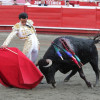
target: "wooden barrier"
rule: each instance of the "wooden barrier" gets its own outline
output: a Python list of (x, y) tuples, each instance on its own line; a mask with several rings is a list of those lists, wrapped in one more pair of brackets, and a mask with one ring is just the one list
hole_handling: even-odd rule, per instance
[(93, 29), (97, 28), (96, 21), (97, 21), (96, 17), (100, 15), (98, 10), (98, 13), (97, 10), (95, 7), (91, 8), (72, 8), (60, 7), (56, 8), (46, 7), (27, 7), (27, 8), (26, 12), (28, 13), (30, 20), (31, 18), (34, 22), (34, 25), (37, 26), (53, 27), (64, 27), (79, 28), (95, 28)]
[(42, 7), (27, 7), (27, 12), (29, 16), (29, 19), (32, 19), (34, 21), (34, 25), (37, 26), (42, 26), (53, 27), (57, 26), (55, 27), (61, 27), (62, 12), (62, 9), (60, 8), (56, 8)]
[(0, 25), (13, 25), (19, 21), (18, 16), (21, 12), (24, 12), (24, 6), (0, 6)]
[[(62, 6), (53, 7), (49, 6), (45, 7), (41, 7), (35, 6), (36, 7), (18, 6), (0, 6), (0, 25), (2, 28), (0, 28), (0, 30), (2, 30), (5, 25), (7, 30), (7, 26), (11, 25), (11, 26), (19, 22), (18, 15), (23, 12), (29, 13), (28, 14), (30, 20), (31, 18), (34, 22), (34, 27), (35, 25), (37, 29), (41, 28), (40, 30), (44, 29), (44, 28), (49, 30), (54, 29), (61, 29), (66, 30), (64, 29), (77, 30), (92, 30), (99, 31), (100, 27), (100, 7), (86, 7), (72, 8), (60, 7)], [(8, 29), (10, 29), (9, 27)], [(4, 29), (5, 31), (5, 28)]]
[(62, 8), (62, 27), (66, 27), (79, 28), (94, 28), (95, 30), (96, 26), (96, 9), (91, 9), (87, 8), (89, 9), (79, 8), (81, 9), (75, 8)]

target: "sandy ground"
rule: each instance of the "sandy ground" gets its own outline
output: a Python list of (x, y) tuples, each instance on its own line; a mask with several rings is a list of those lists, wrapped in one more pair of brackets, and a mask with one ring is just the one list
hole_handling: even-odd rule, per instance
[[(85, 83), (80, 77), (78, 73), (74, 76), (73, 76), (69, 82), (65, 83), (63, 82), (64, 78), (69, 74), (63, 74), (58, 71), (55, 78), (57, 83), (57, 87), (55, 89), (50, 85), (47, 84), (45, 78), (43, 80), (44, 84), (40, 84), (35, 88), (31, 90), (20, 89), (16, 88), (11, 88), (5, 87), (1, 85), (0, 86), (0, 100), (100, 100), (100, 81), (98, 86), (93, 88), (93, 89), (88, 88)], [(41, 48), (40, 50), (38, 59), (42, 58), (42, 57), (47, 49), (50, 45), (52, 41), (56, 38), (60, 36), (61, 35), (38, 35), (39, 40), (41, 44), (40, 46)], [(95, 83), (95, 75), (90, 65), (91, 64), (86, 64), (83, 68), (85, 74), (87, 79), (93, 84)], [(19, 48), (21, 51), (22, 49), (24, 43), (25, 42), (18, 39), (19, 38), (14, 38), (9, 46), (11, 46)], [(0, 33), (0, 46), (6, 38), (8, 34), (9, 33)], [(99, 60), (100, 58), (100, 44), (97, 44), (97, 46), (99, 54)], [(83, 38), (87, 38), (89, 37), (79, 36), (75, 36), (78, 37)], [(100, 60), (99, 62), (99, 67), (100, 65)]]

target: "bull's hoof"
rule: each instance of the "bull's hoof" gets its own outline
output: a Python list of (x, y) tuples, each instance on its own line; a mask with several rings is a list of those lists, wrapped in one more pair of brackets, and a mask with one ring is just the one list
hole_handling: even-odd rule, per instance
[(54, 87), (52, 88), (56, 88), (56, 83), (55, 83), (51, 85)]
[(64, 82), (68, 82), (69, 80), (70, 79), (66, 78), (65, 77)]
[(70, 80), (64, 80), (64, 82), (68, 82)]
[(96, 84), (93, 84), (94, 87), (99, 86), (98, 81), (100, 80), (98, 80), (94, 83)]
[(89, 88), (93, 88), (93, 85), (89, 82), (88, 81), (87, 85)]
[(99, 85), (98, 84), (94, 84), (93, 87), (98, 87)]

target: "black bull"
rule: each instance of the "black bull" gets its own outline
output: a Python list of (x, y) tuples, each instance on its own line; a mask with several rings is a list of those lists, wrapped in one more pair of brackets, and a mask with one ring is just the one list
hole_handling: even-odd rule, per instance
[[(88, 87), (92, 87), (91, 83), (87, 81), (87, 80), (83, 72), (82, 67), (80, 68), (68, 57), (69, 56), (65, 54), (62, 50), (60, 51), (64, 59), (65, 60), (61, 60), (61, 59), (57, 54), (55, 51), (53, 44), (51, 44), (51, 45), (48, 49), (43, 57), (43, 59), (40, 59), (37, 64), (39, 67), (39, 68), (44, 75), (46, 79), (48, 84), (52, 84), (53, 87), (55, 87), (55, 77), (54, 79), (55, 74), (58, 70), (64, 74), (65, 74), (70, 71), (72, 72), (66, 77), (64, 81), (67, 81), (74, 75), (78, 72), (79, 72), (80, 77), (84, 80)], [(63, 48), (64, 48), (60, 41), (59, 40), (59, 39), (64, 38), (68, 39), (70, 44), (73, 48), (73, 50), (75, 53), (80, 59), (83, 64), (84, 65), (89, 62), (91, 65), (96, 75), (96, 81), (94, 85), (95, 86), (96, 86), (99, 80), (99, 76), (98, 59), (98, 54), (95, 44), (99, 42), (100, 41), (99, 39), (100, 35), (97, 36), (93, 38), (95, 39), (89, 39), (77, 38), (68, 36), (60, 37), (54, 40), (53, 42), (55, 43), (59, 46)]]

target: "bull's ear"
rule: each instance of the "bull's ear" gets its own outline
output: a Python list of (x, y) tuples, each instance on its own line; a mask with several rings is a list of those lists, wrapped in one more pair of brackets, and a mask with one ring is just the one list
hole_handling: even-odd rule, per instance
[(47, 68), (51, 66), (52, 64), (52, 60), (50, 59), (46, 59), (46, 63), (47, 61), (48, 65), (44, 66), (43, 67)]
[[(35, 65), (40, 67), (43, 66), (47, 65), (46, 59), (40, 59), (40, 61), (39, 59)], [(45, 65), (45, 63), (46, 63), (46, 64)]]

